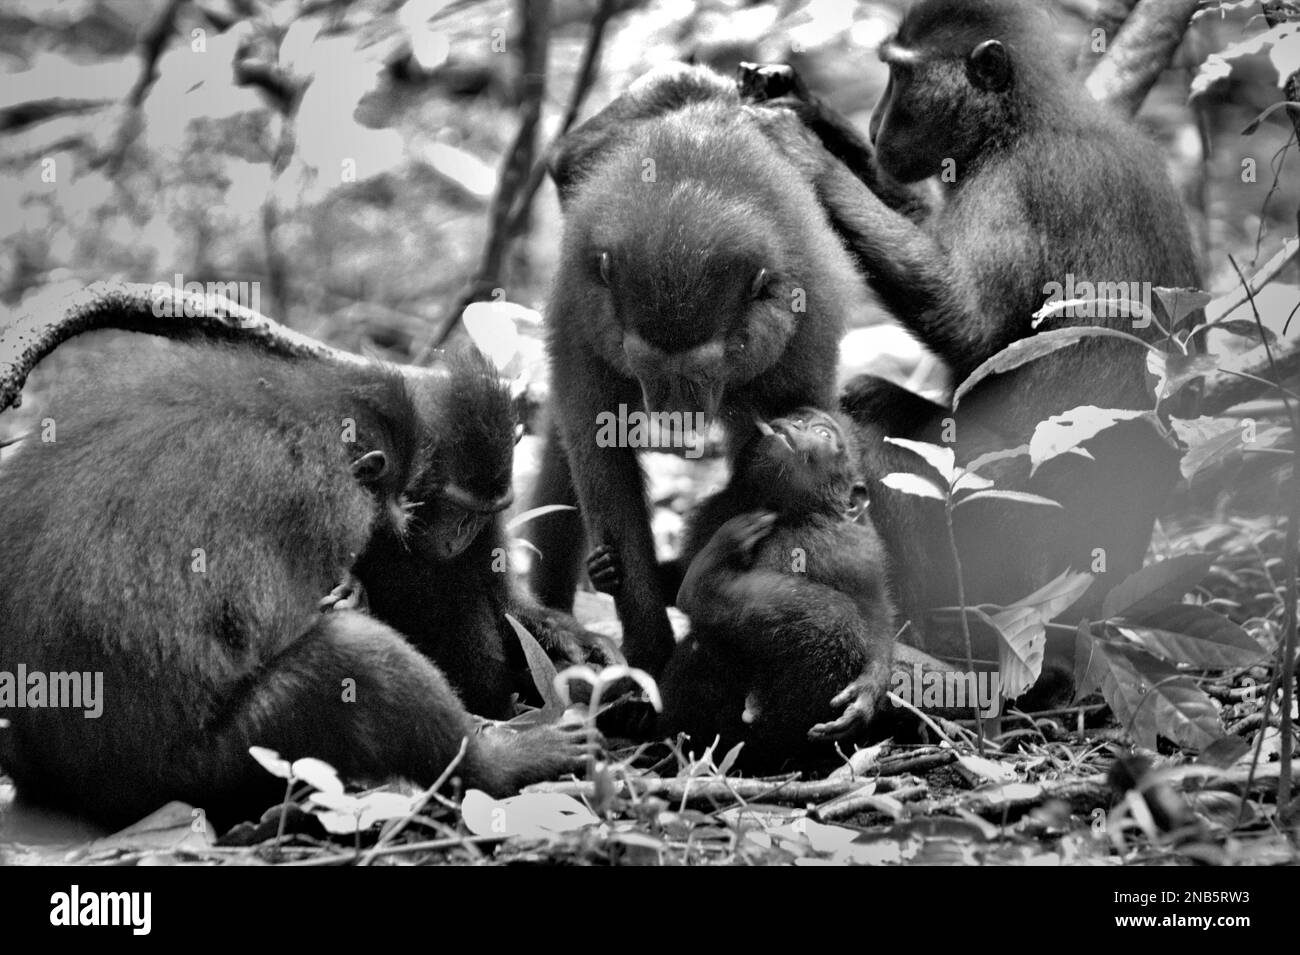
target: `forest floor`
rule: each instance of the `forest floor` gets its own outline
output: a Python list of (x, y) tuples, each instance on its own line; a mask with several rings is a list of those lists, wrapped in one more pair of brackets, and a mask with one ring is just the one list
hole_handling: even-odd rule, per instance
[[(919, 742), (886, 742), (856, 751), (829, 775), (744, 778), (731, 771), (732, 753), (689, 753), (668, 745), (628, 747), (613, 752), (585, 778), (534, 786), (512, 799), (494, 800), (473, 790), (454, 801), (398, 785), (355, 795), (340, 811), (271, 808), (259, 825), (246, 825), (218, 840), (190, 806), (174, 803), (126, 831), (103, 836), (71, 821), (7, 807), (13, 792), (0, 782), (0, 860), (12, 863), (138, 864), (143, 863), (343, 865), (354, 864), (1030, 864), (1034, 865), (1283, 864), (1300, 862), (1294, 842), (1277, 820), (1278, 732), (1260, 733), (1265, 669), (1258, 667), (1201, 676), (1197, 682), (1218, 706), (1228, 740), (1193, 757), (1162, 739), (1157, 752), (1135, 752), (1099, 695), (1047, 714), (1010, 711), (984, 723), (984, 752), (978, 752), (972, 725), (939, 721), (919, 729)], [(1267, 521), (1229, 520), (1163, 539), (1164, 547), (1212, 545), (1220, 553), (1201, 596), (1239, 623), (1268, 619), (1275, 611), (1272, 587), (1281, 537)], [(584, 621), (609, 634), (618, 630), (610, 603), (602, 595), (581, 594), (577, 610)]]

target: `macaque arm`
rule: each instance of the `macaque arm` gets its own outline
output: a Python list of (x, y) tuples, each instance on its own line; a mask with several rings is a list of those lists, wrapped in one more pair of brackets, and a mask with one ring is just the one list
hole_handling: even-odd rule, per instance
[(590, 540), (607, 543), (616, 550), (622, 563), (624, 583), (615, 599), (624, 630), (623, 648), (629, 664), (655, 674), (659, 673), (675, 645), (660, 584), (642, 477), (635, 450), (627, 447), (602, 448), (597, 445), (597, 416), (609, 402), (601, 399), (601, 395), (618, 395), (617, 387), (598, 380), (585, 382), (583, 389), (570, 388), (558, 395), (561, 405), (561, 426), (571, 462), (574, 483)]

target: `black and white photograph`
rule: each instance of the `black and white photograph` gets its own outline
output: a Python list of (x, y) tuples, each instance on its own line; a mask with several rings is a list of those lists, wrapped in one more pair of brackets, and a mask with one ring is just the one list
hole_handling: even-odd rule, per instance
[[(1088, 870), (1095, 927), (1203, 930), (1225, 948), (1273, 908), (1233, 871), (1300, 865), (1300, 709), (1296, 695), (1300, 498), (1300, 2), (1276, 0), (0, 0), (0, 866), (33, 873), (22, 922), (140, 937), (180, 909), (123, 874), (149, 867), (984, 866)], [(1139, 883), (1134, 871), (1184, 873)]]

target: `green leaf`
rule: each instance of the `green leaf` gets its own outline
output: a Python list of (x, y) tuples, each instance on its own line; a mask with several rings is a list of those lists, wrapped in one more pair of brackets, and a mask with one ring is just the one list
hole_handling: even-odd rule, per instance
[(1282, 21), (1263, 32), (1227, 46), (1217, 53), (1211, 54), (1201, 66), (1190, 87), (1190, 95), (1194, 97), (1205, 93), (1215, 81), (1231, 77), (1234, 66), (1243, 63), (1254, 66), (1263, 59), (1258, 54), (1265, 54), (1275, 71), (1275, 78), (1280, 89), (1300, 64), (1300, 21)]
[(250, 754), (266, 771), (279, 778), (287, 780), (292, 779), (292, 770), (290, 762), (281, 758), (277, 751), (258, 746), (253, 746), (248, 749)]
[[(1216, 357), (1208, 355), (1192, 355), (1186, 356), (1175, 353), (1159, 353), (1153, 352), (1148, 354), (1148, 370), (1159, 379), (1154, 393), (1163, 402), (1184, 388), (1189, 383), (1217, 371), (1220, 363)], [(1162, 357), (1158, 361), (1151, 357), (1158, 354)]]
[(1189, 604), (1175, 604), (1144, 615), (1137, 624), (1130, 623), (1117, 625), (1117, 629), (1136, 644), (1167, 661), (1207, 670), (1216, 670), (1253, 665), (1267, 654), (1244, 630), (1222, 615), (1198, 606)]
[(558, 692), (555, 685), (557, 674), (554, 664), (541, 646), (526, 628), (512, 614), (506, 613), (506, 618), (519, 640), (529, 667), (529, 672), (543, 702), (543, 711), (549, 716), (553, 714), (557, 716), (565, 711), (565, 704)]
[(1058, 415), (1054, 415), (1037, 425), (1030, 442), (1031, 473), (1048, 460), (1070, 451), (1120, 422), (1152, 417), (1152, 412), (1132, 409), (1105, 409), (1094, 406), (1080, 406)]
[(990, 452), (978, 456), (967, 465), (967, 470), (973, 472), (978, 471), (992, 463), (1029, 455), (1029, 445), (1021, 445), (1013, 448)]
[(344, 787), (334, 767), (319, 759), (308, 757), (296, 760), (292, 764), (292, 770), (294, 777), (309, 784), (319, 791), (340, 794), (344, 793)]
[(1097, 645), (1098, 642), (1091, 632), (1091, 623), (1085, 619), (1080, 622), (1076, 631), (1074, 666), (1075, 702), (1081, 700), (1097, 690), (1101, 685), (1108, 670), (1108, 666)]
[(722, 761), (717, 767), (718, 775), (722, 776), (726, 776), (728, 772), (736, 762), (744, 746), (744, 742), (740, 742), (731, 748), (725, 755)]
[(1106, 641), (1096, 640), (1095, 645), (1096, 658), (1103, 673), (1099, 687), (1105, 701), (1109, 705), (1121, 727), (1138, 746), (1154, 751), (1157, 744), (1157, 731), (1155, 708), (1152, 701), (1144, 702), (1146, 685), (1138, 674), (1120, 658), (1117, 662), (1106, 650), (1111, 646)]
[(1196, 764), (1214, 767), (1223, 770), (1229, 769), (1251, 749), (1250, 742), (1235, 735), (1222, 738), (1200, 752)]
[(1253, 423), (1231, 418), (1212, 418), (1203, 416), (1193, 420), (1171, 419), (1171, 426), (1179, 438), (1188, 448), (1180, 464), (1181, 473), (1189, 482), (1202, 471), (1236, 459), (1246, 450), (1259, 450), (1271, 447), (1287, 435), (1286, 428), (1270, 427), (1258, 432)]
[(1102, 691), (1123, 726), (1131, 727), (1135, 741), (1149, 749), (1155, 749), (1155, 734), (1163, 735), (1181, 746), (1200, 751), (1224, 735), (1217, 711), (1211, 699), (1190, 679), (1180, 674), (1170, 666), (1135, 647), (1108, 641), (1099, 641), (1099, 647), (1109, 666), (1109, 672), (1103, 682)]
[(479, 790), (471, 789), (466, 793), (461, 806), (462, 819), (467, 829), (474, 835), (505, 838), (510, 836), (546, 840), (559, 833), (567, 832), (599, 823), (600, 819), (585, 806), (571, 796), (555, 793), (526, 793), (498, 800)]
[(1103, 617), (1110, 618), (1124, 614), (1135, 618), (1179, 601), (1181, 597), (1204, 578), (1213, 562), (1213, 558), (1206, 554), (1189, 554), (1168, 559), (1144, 567), (1113, 588), (1103, 601)]
[(1198, 289), (1186, 288), (1157, 287), (1152, 290), (1155, 298), (1163, 307), (1169, 319), (1169, 327), (1170, 331), (1181, 326), (1185, 320), (1194, 313), (1202, 310), (1213, 300), (1211, 295)]
[(885, 442), (909, 450), (922, 458), (943, 477), (946, 486), (952, 483), (957, 476), (955, 465), (955, 453), (952, 447), (905, 439), (886, 437)]
[(1003, 373), (1089, 338), (1108, 337), (1124, 340), (1149, 350), (1150, 346), (1140, 338), (1130, 334), (1099, 326), (1078, 326), (1041, 332), (1015, 342), (977, 367), (971, 374), (955, 391), (952, 404), (954, 409), (962, 398), (984, 379), (994, 374)]
[(1058, 507), (1063, 506), (1058, 502), (1041, 496), (1023, 492), (1004, 490), (984, 490), (972, 492), (956, 502), (954, 507), (977, 500), (1003, 500), (1025, 504)]
[(1153, 316), (1144, 302), (1124, 296), (1095, 295), (1050, 301), (1032, 314), (1031, 327), (1038, 330), (1047, 319), (1061, 315), (1092, 318), (1109, 316), (1130, 318), (1134, 322), (1144, 318), (1149, 322)]
[(956, 471), (956, 476), (951, 486), (952, 495), (963, 494), (994, 488), (994, 482), (977, 474), (972, 471), (958, 467)]
[(1067, 570), (1036, 591), (986, 618), (999, 633), (999, 662), (1003, 696), (1014, 699), (1030, 688), (1042, 673), (1047, 624), (1070, 607), (1086, 592), (1093, 579), (1091, 574), (1074, 572)]
[(1046, 632), (1045, 622), (1038, 610), (1032, 607), (1010, 607), (990, 617), (999, 634), (999, 666), (1003, 697), (1013, 700), (1026, 691), (1037, 681), (1043, 667)]
[(1084, 572), (1077, 572), (1067, 569), (1051, 581), (1031, 594), (1008, 605), (1008, 608), (1019, 607), (1030, 607), (1037, 611), (1045, 624), (1054, 620), (1080, 599), (1087, 591), (1094, 579), (1092, 574)]
[(561, 511), (576, 511), (576, 508), (568, 505), (551, 504), (530, 509), (519, 514), (506, 523), (505, 532), (510, 532), (522, 525), (542, 516)]
[(1216, 322), (1214, 327), (1234, 335), (1249, 339), (1256, 344), (1262, 344), (1266, 342), (1271, 348), (1276, 348), (1278, 344), (1277, 335), (1269, 328), (1263, 327), (1261, 332), (1261, 326), (1252, 320), (1242, 319), (1229, 319)]
[(881, 478), (881, 483), (887, 487), (905, 494), (942, 501), (946, 499), (945, 492), (929, 480), (919, 475), (903, 472), (896, 472)]

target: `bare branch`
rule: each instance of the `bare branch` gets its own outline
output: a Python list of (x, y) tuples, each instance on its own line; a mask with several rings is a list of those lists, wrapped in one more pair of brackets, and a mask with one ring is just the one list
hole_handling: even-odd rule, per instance
[[(1255, 272), (1249, 281), (1250, 293), (1256, 294), (1280, 274), (1300, 250), (1300, 238), (1293, 238), (1285, 242), (1281, 250)], [(1232, 291), (1212, 301), (1206, 308), (1206, 321), (1211, 323), (1220, 320), (1249, 301), (1245, 288), (1235, 286)]]
[(1114, 38), (1131, 13), (1139, 0), (1096, 0), (1096, 2), (1081, 4), (1069, 3), (1063, 4), (1068, 9), (1087, 20), (1090, 24), (1089, 37), (1079, 52), (1076, 60), (1075, 71), (1084, 76), (1091, 71), (1104, 55), (1104, 51), (1094, 52), (1091, 34), (1093, 30), (1099, 29), (1103, 31), (1109, 47), (1110, 40)]
[[(552, 148), (572, 127), (593, 83), (606, 25), (618, 6), (618, 0), (602, 0), (593, 17), (583, 58), (564, 118), (552, 143)], [(516, 202), (508, 223), (507, 232), (511, 240), (515, 239), (522, 231), (532, 205), (533, 198), (548, 173), (549, 164), (547, 154), (533, 164), (529, 177)]]
[(430, 336), (429, 344), (415, 358), (422, 365), (436, 348), (441, 347), (461, 314), (469, 304), (486, 299), (493, 289), (501, 285), (503, 265), (510, 245), (510, 236), (507, 228), (516, 199), (529, 176), (536, 148), (536, 132), (540, 119), (546, 84), (551, 0), (518, 0), (523, 48), (521, 63), (521, 116), (518, 130), (506, 157), (490, 210), (488, 236), (477, 270), (445, 313)]
[(1135, 114), (1147, 95), (1169, 63), (1199, 5), (1201, 0), (1141, 0), (1110, 46), (1109, 51), (1086, 80), (1087, 91), (1096, 99), (1127, 115)]
[(129, 146), (139, 129), (140, 119), (140, 108), (157, 75), (157, 63), (174, 28), (177, 15), (185, 0), (169, 0), (140, 40), (141, 71), (126, 98), (122, 117), (111, 144), (106, 152), (105, 165), (109, 176), (115, 176), (120, 169)]

